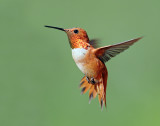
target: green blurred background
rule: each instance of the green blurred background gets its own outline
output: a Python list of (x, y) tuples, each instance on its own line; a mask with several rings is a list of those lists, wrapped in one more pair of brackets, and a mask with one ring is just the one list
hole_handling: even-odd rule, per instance
[[(0, 13), (1, 17), (0, 22), (0, 108), (0, 126), (90, 126), (104, 125), (111, 126), (160, 126), (160, 74), (159, 70), (160, 60), (160, 53), (159, 49), (160, 43), (160, 0), (96, 0), (90, 1), (82, 0), (80, 1), (72, 0), (0, 0)], [(77, 67), (74, 62), (71, 55), (71, 51), (66, 34), (57, 30), (45, 28), (44, 25), (50, 25), (64, 28), (81, 27), (87, 31), (90, 38), (101, 38), (101, 46), (113, 44), (134, 38), (142, 36), (145, 37), (128, 50), (106, 63), (108, 69), (109, 75), (107, 93), (107, 112), (105, 109), (101, 112), (100, 106), (97, 98), (92, 100), (91, 104), (88, 104), (88, 93), (84, 95), (80, 95), (79, 83), (83, 75)]]

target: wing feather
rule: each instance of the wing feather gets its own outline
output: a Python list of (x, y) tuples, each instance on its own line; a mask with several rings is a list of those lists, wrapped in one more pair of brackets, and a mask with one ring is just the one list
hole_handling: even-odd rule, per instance
[(105, 62), (109, 61), (112, 57), (114, 57), (118, 54), (129, 48), (129, 47), (142, 38), (143, 37), (139, 37), (139, 38), (134, 39), (124, 42), (117, 44), (112, 45), (99, 48), (97, 48), (95, 54), (101, 61), (105, 63)]
[(91, 45), (95, 48), (97, 48), (100, 42), (99, 41), (101, 40), (97, 39), (91, 39), (89, 42), (90, 46)]

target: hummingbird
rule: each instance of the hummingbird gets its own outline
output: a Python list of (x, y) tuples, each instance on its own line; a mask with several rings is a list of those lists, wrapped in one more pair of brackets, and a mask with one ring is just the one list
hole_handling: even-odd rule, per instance
[(57, 27), (49, 26), (46, 25), (45, 27), (57, 29), (63, 31), (67, 34), (72, 53), (72, 56), (77, 66), (82, 72), (84, 75), (80, 82), (81, 94), (83, 94), (89, 91), (89, 102), (98, 95), (99, 104), (100, 104), (102, 110), (103, 108), (104, 104), (106, 108), (106, 90), (107, 86), (108, 72), (106, 67), (105, 64), (107, 62), (113, 57), (127, 49), (136, 42), (142, 38), (142, 37), (137, 38), (122, 42), (118, 44), (110, 45), (98, 48), (96, 48), (97, 42), (95, 39), (91, 40), (89, 40), (87, 33), (84, 29), (76, 27), (77, 28), (72, 28), (66, 29)]

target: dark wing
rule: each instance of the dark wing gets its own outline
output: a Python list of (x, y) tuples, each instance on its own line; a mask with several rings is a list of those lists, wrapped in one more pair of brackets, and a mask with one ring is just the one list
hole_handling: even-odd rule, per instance
[(105, 63), (106, 62), (108, 61), (113, 57), (127, 49), (136, 42), (142, 38), (143, 37), (138, 37), (140, 38), (133, 39), (128, 41), (113, 45), (103, 47), (99, 48), (98, 47), (95, 51), (95, 54), (101, 61)]
[(99, 41), (101, 40), (97, 39), (93, 39), (89, 41), (89, 44), (93, 46), (95, 48), (97, 48), (99, 44)]

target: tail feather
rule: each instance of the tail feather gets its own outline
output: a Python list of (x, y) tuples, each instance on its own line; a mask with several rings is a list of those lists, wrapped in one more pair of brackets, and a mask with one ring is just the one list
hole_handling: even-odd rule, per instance
[(89, 97), (91, 94), (93, 98), (95, 98), (97, 94), (97, 87), (96, 86), (92, 84), (91, 88), (90, 86)]
[(99, 102), (101, 106), (101, 110), (103, 107), (104, 103), (106, 103), (106, 96), (105, 98), (106, 95), (104, 91), (104, 88), (103, 83), (100, 83), (98, 87), (99, 88), (98, 92), (98, 96)]
[(93, 97), (93, 95), (94, 85), (91, 85), (89, 92), (89, 105), (91, 101)]
[(84, 76), (81, 80), (80, 84), (80, 88), (82, 88), (81, 94), (83, 94), (87, 92), (89, 89), (89, 103), (90, 103), (92, 99), (96, 97), (98, 93), (98, 99), (101, 106), (101, 108), (102, 110), (104, 103), (106, 108), (106, 93), (107, 79), (108, 75), (106, 67), (103, 72), (99, 81), (97, 82), (99, 83), (93, 84), (89, 83), (87, 79), (86, 80), (86, 76)]
[(94, 85), (91, 85), (89, 93), (89, 97), (91, 94), (93, 96)]
[(87, 87), (83, 87), (81, 93), (82, 94), (84, 94), (90, 89), (91, 85), (92, 84), (88, 84), (88, 85), (85, 86)]
[(85, 76), (84, 76), (81, 81), (80, 86), (81, 89), (82, 87), (81, 94), (82, 94), (86, 93), (90, 88), (92, 85), (87, 82), (89, 81), (87, 81)]
[(93, 93), (93, 97), (94, 99), (97, 95), (97, 89), (96, 85), (94, 85)]
[(105, 102), (104, 100), (105, 104), (105, 108), (106, 106), (106, 93), (107, 83), (108, 75), (107, 68), (102, 75), (104, 88), (104, 92), (105, 96), (104, 95)]
[(80, 88), (85, 87), (86, 83), (84, 82), (86, 81), (84, 76), (81, 80), (80, 84)]
[(91, 88), (90, 86), (89, 97), (89, 102), (90, 104), (91, 100), (97, 96), (97, 90), (96, 86), (92, 84)]

